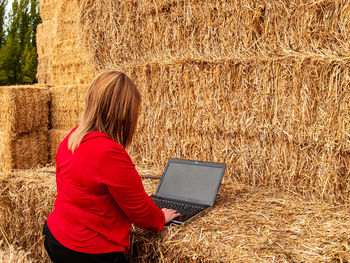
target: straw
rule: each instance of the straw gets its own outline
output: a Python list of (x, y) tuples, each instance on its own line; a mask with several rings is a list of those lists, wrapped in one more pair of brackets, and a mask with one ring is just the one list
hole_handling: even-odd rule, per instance
[[(168, 226), (160, 233), (151, 233), (134, 227), (131, 232), (131, 249), (128, 254), (131, 262), (219, 262), (274, 262), (340, 262), (346, 262), (350, 260), (349, 240), (350, 234), (347, 222), (350, 216), (348, 205), (330, 205), (314, 199), (307, 200), (296, 194), (284, 192), (276, 192), (268, 188), (256, 188), (243, 184), (226, 181), (221, 186), (214, 208), (203, 216), (184, 226)], [(23, 171), (0, 176), (1, 191), (0, 196), (0, 207), (3, 247), (8, 246), (4, 238), (12, 245), (26, 252), (34, 262), (49, 262), (42, 244), (42, 227), (47, 216), (53, 208), (53, 204), (56, 192), (55, 187), (55, 176), (45, 171), (52, 171), (55, 167), (49, 167), (41, 170), (29, 171)], [(147, 194), (153, 194), (159, 181), (151, 179), (142, 179)], [(139, 170), (140, 174), (147, 174), (158, 175), (156, 172)]]
[(34, 86), (22, 86), (0, 87), (0, 170), (4, 171), (13, 168), (30, 168), (39, 165), (45, 165), (48, 161), (48, 134), (49, 112), (49, 102), (50, 98), (47, 86), (32, 85)]

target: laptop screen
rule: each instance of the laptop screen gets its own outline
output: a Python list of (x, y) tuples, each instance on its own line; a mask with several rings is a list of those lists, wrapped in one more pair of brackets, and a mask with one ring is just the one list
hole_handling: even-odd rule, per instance
[(208, 205), (214, 205), (216, 197), (225, 169), (226, 165), (219, 163), (213, 163), (175, 159), (170, 159), (164, 172), (160, 183), (158, 187), (156, 195), (162, 197), (170, 198)]

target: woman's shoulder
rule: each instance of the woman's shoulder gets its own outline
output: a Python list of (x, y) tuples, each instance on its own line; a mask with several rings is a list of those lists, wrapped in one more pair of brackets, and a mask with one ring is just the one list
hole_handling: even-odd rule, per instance
[(95, 131), (88, 133), (83, 139), (81, 145), (85, 145), (84, 144), (88, 147), (93, 149), (101, 154), (108, 156), (109, 155), (113, 155), (117, 154), (120, 155), (124, 155), (128, 159), (130, 158), (128, 154), (124, 148), (118, 143), (111, 138), (111, 137), (102, 132), (96, 131)]
[(92, 131), (85, 135), (81, 143), (90, 144), (97, 147), (95, 148), (110, 150), (114, 149), (120, 151), (125, 151), (123, 147), (118, 143), (111, 138), (111, 137), (104, 133), (99, 131)]
[[(100, 152), (100, 158), (101, 164), (106, 167), (111, 165), (117, 167), (117, 165), (120, 169), (121, 167), (126, 168), (135, 168), (135, 166), (131, 158), (125, 149), (118, 143), (112, 140), (107, 141), (103, 141), (106, 143), (103, 148), (102, 152)], [(99, 140), (105, 140), (104, 138), (100, 138)]]

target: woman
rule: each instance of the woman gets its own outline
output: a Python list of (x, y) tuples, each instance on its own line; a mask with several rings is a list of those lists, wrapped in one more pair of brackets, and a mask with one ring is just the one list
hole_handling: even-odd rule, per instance
[(56, 173), (57, 193), (54, 210), (48, 217), (44, 227), (45, 240), (44, 245), (50, 257), (53, 262), (126, 262), (124, 254), (129, 249), (129, 234), (131, 223), (148, 230), (155, 231), (161, 231), (165, 224), (180, 215), (173, 210), (167, 209), (159, 209), (145, 192), (140, 178), (131, 159), (124, 149), (131, 143), (136, 128), (141, 102), (141, 96), (134, 83), (125, 74), (117, 72), (105, 72), (96, 78), (89, 87), (86, 94), (86, 104), (82, 120), (79, 126), (72, 130), (59, 146), (56, 157)]

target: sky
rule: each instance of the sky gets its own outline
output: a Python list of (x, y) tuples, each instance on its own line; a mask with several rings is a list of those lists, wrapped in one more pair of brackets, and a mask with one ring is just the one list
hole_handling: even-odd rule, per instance
[(9, 11), (12, 5), (13, 0), (8, 0), (7, 9), (7, 11)]
[(7, 16), (10, 11), (12, 6), (13, 0), (8, 0), (8, 3), (6, 7), (6, 13), (5, 11), (6, 16), (5, 14), (5, 22), (6, 20), (5, 24), (8, 20)]

